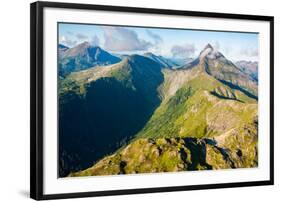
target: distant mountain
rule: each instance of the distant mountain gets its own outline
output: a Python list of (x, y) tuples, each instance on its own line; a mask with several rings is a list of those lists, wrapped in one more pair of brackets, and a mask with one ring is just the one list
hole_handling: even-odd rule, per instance
[(60, 176), (74, 176), (107, 175), (137, 173), (216, 169), (258, 167), (258, 132), (258, 103), (257, 82), (227, 59), (219, 52), (214, 50), (209, 43), (194, 60), (178, 69), (168, 68), (163, 68), (163, 64), (153, 57), (135, 55), (124, 58), (121, 62), (109, 66), (93, 68), (73, 73), (60, 82), (60, 116), (60, 142), (64, 142), (60, 146)]
[(174, 62), (173, 61), (166, 58), (162, 56), (158, 56), (150, 52), (145, 53), (143, 54), (144, 56), (149, 58), (160, 64), (161, 66), (171, 68), (175, 66), (178, 66), (178, 64)]
[(61, 55), (62, 54), (70, 48), (62, 44), (58, 44), (58, 49), (60, 57)]
[(235, 64), (238, 68), (244, 72), (249, 75), (256, 81), (258, 81), (258, 62), (255, 62), (242, 60), (241, 61), (237, 61)]
[(116, 63), (121, 61), (121, 59), (117, 57), (112, 55), (101, 48), (97, 46), (93, 46), (89, 43), (88, 42), (84, 42), (72, 48), (70, 48), (63, 52), (63, 53), (59, 59), (59, 73), (62, 77), (72, 72), (88, 69), (88, 68), (100, 65), (107, 65)]
[(115, 53), (113, 54), (111, 54), (121, 59), (122, 60), (125, 58), (129, 57), (131, 55), (127, 54), (123, 54)]
[(169, 60), (170, 60), (176, 64), (178, 65), (173, 68), (180, 68), (180, 67), (185, 65), (193, 61), (194, 59), (195, 58), (188, 57), (186, 58), (169, 58)]

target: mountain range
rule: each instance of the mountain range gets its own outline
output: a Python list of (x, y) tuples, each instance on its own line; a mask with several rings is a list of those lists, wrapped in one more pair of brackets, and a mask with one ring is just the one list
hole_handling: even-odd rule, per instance
[[(258, 125), (258, 81), (240, 67), (233, 63), (209, 44), (201, 51), (197, 58), (177, 68), (177, 64), (163, 57), (148, 53), (141, 55), (129, 55), (121, 59), (108, 53), (100, 48), (83, 43), (76, 47), (64, 50), (61, 54), (59, 63), (62, 70), (63, 78), (59, 80), (59, 177), (72, 176), (107, 175), (137, 173), (183, 171), (190, 170), (217, 169), (254, 167), (258, 165), (257, 129)], [(99, 55), (95, 60), (88, 57), (93, 57), (98, 51)]]
[(107, 65), (116, 63), (121, 61), (121, 59), (105, 51), (98, 46), (93, 46), (88, 42), (84, 42), (72, 48), (68, 48), (60, 44), (59, 45), (59, 75), (61, 76), (65, 76), (72, 72), (88, 69), (88, 68), (100, 65)]
[(254, 61), (256, 62), (242, 60), (241, 61), (237, 61), (235, 64), (239, 69), (247, 74), (253, 79), (256, 81), (258, 81), (258, 62)]
[(177, 63), (162, 56), (158, 56), (150, 52), (146, 52), (148, 53), (144, 53), (143, 55), (153, 60), (158, 63), (163, 67), (172, 68), (176, 66), (178, 66), (178, 64)]

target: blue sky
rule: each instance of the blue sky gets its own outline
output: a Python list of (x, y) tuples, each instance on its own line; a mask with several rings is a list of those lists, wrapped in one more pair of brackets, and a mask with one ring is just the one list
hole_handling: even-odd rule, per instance
[(196, 57), (205, 46), (209, 43), (216, 49), (222, 53), (228, 58), (234, 61), (241, 60), (245, 60), (258, 61), (258, 34), (252, 33), (219, 32), (181, 29), (169, 29), (137, 27), (111, 26), (59, 23), (59, 42), (67, 46), (72, 47), (87, 40), (94, 45), (98, 45), (109, 52), (122, 54), (140, 54), (146, 52), (152, 52), (158, 55), (169, 57), (181, 58)]

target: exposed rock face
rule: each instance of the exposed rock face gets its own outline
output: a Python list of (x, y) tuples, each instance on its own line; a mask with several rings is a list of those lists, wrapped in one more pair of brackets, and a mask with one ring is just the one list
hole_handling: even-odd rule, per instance
[[(61, 82), (61, 100), (63, 109), (69, 109), (61, 112), (62, 119), (71, 115), (76, 109), (74, 120), (70, 125), (68, 119), (64, 123), (70, 129), (62, 134), (69, 144), (70, 152), (77, 146), (77, 138), (85, 148), (77, 147), (77, 154), (83, 150), (81, 156), (87, 153), (87, 159), (78, 159), (73, 165), (84, 160), (87, 165), (82, 168), (69, 169), (71, 176), (108, 175), (159, 172), (165, 172), (256, 167), (258, 163), (258, 105), (257, 82), (208, 44), (194, 61), (178, 69), (164, 68), (162, 64), (146, 56), (133, 55), (125, 58), (120, 62), (116, 64), (92, 68), (70, 74)], [(83, 118), (83, 127), (77, 124), (79, 116)], [(109, 149), (101, 154), (94, 148)], [(83, 107), (77, 107), (78, 102)], [(63, 174), (68, 176), (69, 172)], [(81, 116), (81, 109), (84, 110)], [(114, 98), (110, 97), (114, 94)]]
[[(257, 167), (257, 152), (256, 143), (257, 139), (256, 134), (249, 134), (246, 138), (241, 135), (237, 135), (236, 137), (228, 137), (227, 142), (221, 143), (218, 142), (214, 139), (180, 138), (163, 138), (153, 139), (143, 138), (135, 141), (116, 153), (103, 159), (91, 167), (83, 171), (72, 173), (68, 176), (83, 176), (106, 175), (128, 174), (143, 173), (168, 172), (196, 170), (224, 169), (235, 168)], [(239, 139), (240, 143), (237, 146), (235, 138)]]

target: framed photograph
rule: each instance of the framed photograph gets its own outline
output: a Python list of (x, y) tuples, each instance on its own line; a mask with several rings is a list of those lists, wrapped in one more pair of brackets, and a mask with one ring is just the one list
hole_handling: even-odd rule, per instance
[(37, 200), (112, 195), (176, 191), (266, 185), (273, 185), (273, 113), (274, 17), (264, 16), (125, 7), (49, 2), (36, 2), (31, 4), (31, 186), (31, 198)]

